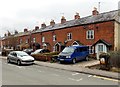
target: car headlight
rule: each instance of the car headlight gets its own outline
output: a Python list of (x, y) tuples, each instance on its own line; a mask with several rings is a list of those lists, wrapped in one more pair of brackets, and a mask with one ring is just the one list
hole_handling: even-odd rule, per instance
[(70, 58), (70, 56), (66, 56), (66, 58)]

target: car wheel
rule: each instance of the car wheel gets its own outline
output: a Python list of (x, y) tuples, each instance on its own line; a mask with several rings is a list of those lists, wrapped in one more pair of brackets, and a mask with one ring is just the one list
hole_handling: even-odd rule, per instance
[(89, 57), (87, 55), (85, 58), (86, 61), (89, 61)]
[(8, 57), (7, 62), (8, 63), (10, 63), (10, 59)]
[(72, 61), (73, 65), (74, 64), (76, 63), (76, 59), (74, 58)]
[(17, 62), (17, 65), (21, 66), (19, 65), (21, 65), (21, 61), (19, 59)]

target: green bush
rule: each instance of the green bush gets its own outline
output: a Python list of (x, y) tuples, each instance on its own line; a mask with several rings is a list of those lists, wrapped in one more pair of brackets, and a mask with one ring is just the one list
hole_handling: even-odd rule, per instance
[(49, 61), (56, 62), (57, 54), (58, 56), (59, 52), (52, 52), (48, 53), (44, 53), (32, 54), (31, 57), (32, 55), (35, 59), (36, 60)]
[(110, 54), (110, 62), (112, 67), (116, 67), (120, 68), (120, 51), (113, 51), (109, 52)]

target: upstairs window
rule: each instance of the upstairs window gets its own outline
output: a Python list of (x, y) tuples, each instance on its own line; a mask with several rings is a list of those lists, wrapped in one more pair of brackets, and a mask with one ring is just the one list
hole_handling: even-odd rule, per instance
[(67, 36), (67, 40), (72, 40), (72, 33), (68, 33)]
[(94, 39), (94, 30), (88, 30), (86, 33), (86, 39)]
[(45, 42), (45, 37), (43, 35), (42, 40), (42, 42)]
[(20, 39), (20, 45), (22, 43), (22, 39)]
[(35, 43), (36, 42), (36, 38), (33, 38), (33, 43)]
[(29, 39), (26, 39), (26, 45), (29, 41)]
[(53, 41), (56, 41), (56, 35), (53, 35)]

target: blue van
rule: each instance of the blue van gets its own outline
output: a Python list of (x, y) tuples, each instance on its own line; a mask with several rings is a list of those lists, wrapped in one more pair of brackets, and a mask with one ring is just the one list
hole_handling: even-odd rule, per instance
[(65, 62), (69, 62), (74, 64), (78, 61), (83, 60), (88, 60), (89, 51), (88, 46), (77, 46), (79, 45), (75, 46), (65, 47), (63, 51), (58, 55), (58, 60), (60, 63)]

